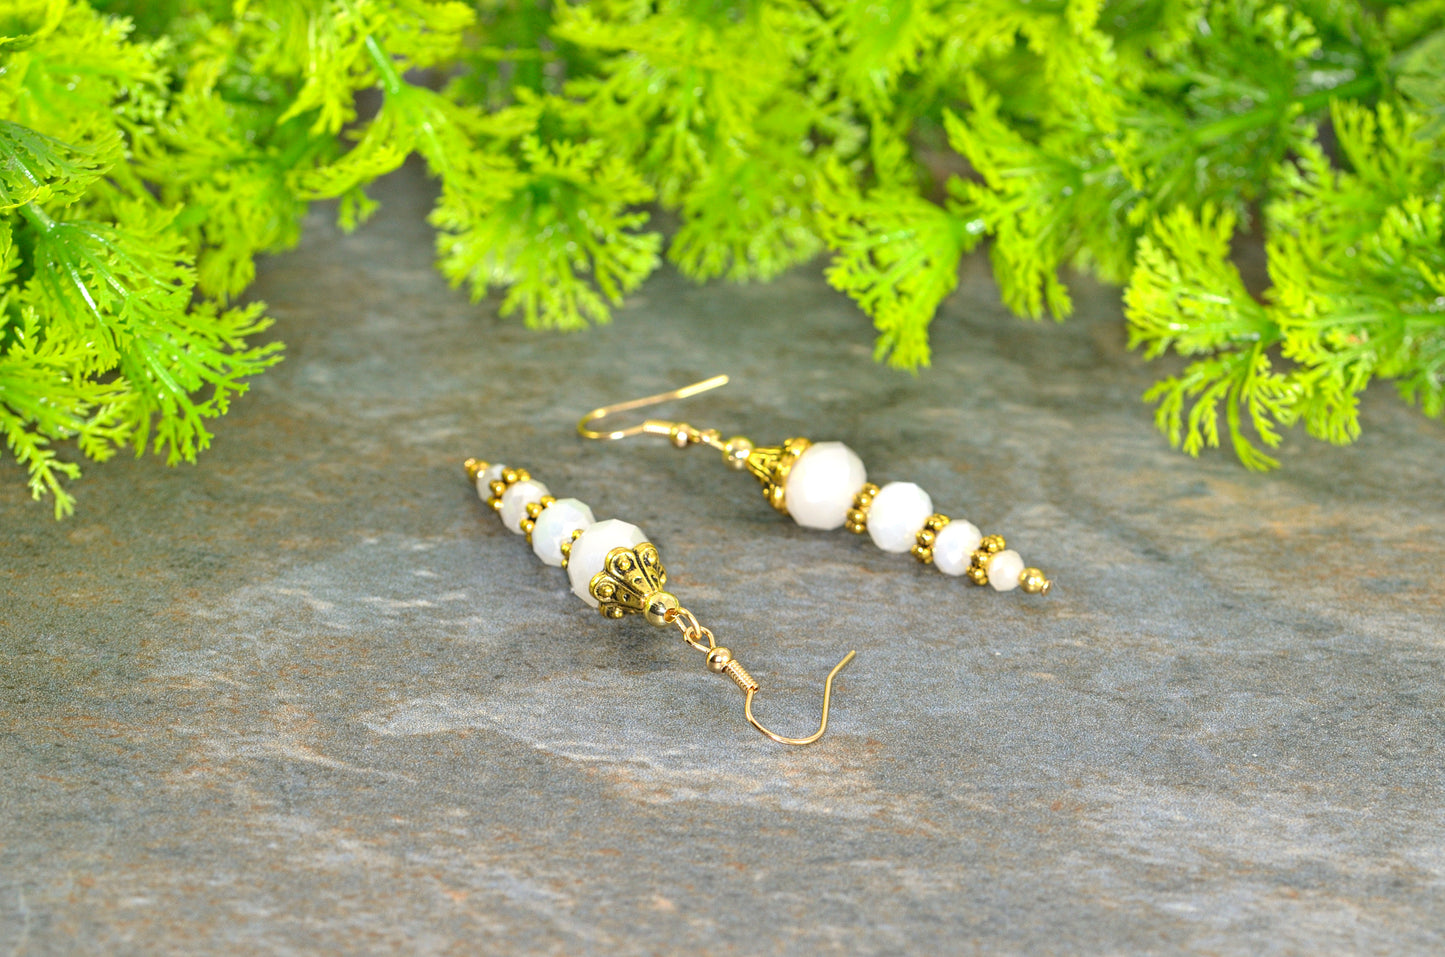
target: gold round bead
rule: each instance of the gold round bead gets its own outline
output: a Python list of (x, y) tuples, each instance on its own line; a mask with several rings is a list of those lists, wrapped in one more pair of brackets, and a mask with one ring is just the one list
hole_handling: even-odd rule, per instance
[(507, 490), (507, 483), (502, 480), (495, 480), (489, 483), (488, 488), (493, 498), (499, 498)]
[(556, 498), (550, 495), (545, 495), (538, 501), (543, 511), (544, 510), (556, 502)]
[(741, 436), (733, 436), (724, 444), (723, 455), (725, 461), (729, 467), (735, 470), (745, 469), (749, 455), (754, 450), (754, 443), (748, 438)]
[(500, 512), (502, 508), (502, 501), (500, 497), (496, 497), (488, 500), (488, 504), (496, 511)]
[(693, 429), (685, 423), (678, 423), (673, 425), (669, 432), (669, 439), (672, 444), (678, 448), (686, 448), (689, 444), (691, 440), (690, 434)]
[(1002, 551), (1006, 548), (1006, 542), (1003, 536), (995, 534), (991, 534), (983, 538), (980, 543), (980, 548), (989, 554), (993, 554)]
[(525, 511), (527, 518), (531, 520), (535, 520), (545, 508), (540, 502), (531, 502), (526, 504)]
[(520, 480), (520, 474), (518, 470), (510, 468), (506, 468), (502, 473), (501, 480), (505, 485), (511, 485)]
[(911, 549), (911, 553), (920, 563), (929, 564), (933, 562), (933, 551), (931, 547), (924, 545), (916, 545)]
[(1027, 567), (1020, 573), (1019, 584), (1023, 591), (1029, 594), (1047, 594), (1051, 587), (1052, 582), (1044, 576), (1041, 570), (1033, 567)]
[(464, 465), (465, 473), (470, 481), (475, 482), (480, 474), (489, 467), (489, 463), (470, 456), (465, 460)]
[(733, 660), (733, 656), (728, 648), (720, 646), (709, 650), (706, 661), (706, 666), (712, 673), (722, 673)]
[(516, 470), (517, 476), (517, 481), (527, 481), (532, 478), (529, 471), (523, 467)]
[(531, 533), (535, 525), (533, 518), (524, 518), (519, 523), (519, 527), (530, 543)]
[(671, 593), (664, 591), (658, 591), (649, 596), (644, 612), (644, 616), (649, 623), (659, 627), (670, 623), (668, 616), (670, 612), (675, 612), (680, 606), (678, 601)]

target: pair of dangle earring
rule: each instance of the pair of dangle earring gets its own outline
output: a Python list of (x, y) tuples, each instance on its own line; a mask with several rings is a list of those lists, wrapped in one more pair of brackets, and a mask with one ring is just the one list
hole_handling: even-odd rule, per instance
[[(747, 470), (760, 480), (768, 502), (806, 527), (829, 529), (845, 526), (857, 533), (866, 532), (884, 551), (911, 552), (919, 561), (1000, 591), (1020, 588), (1027, 593), (1046, 594), (1051, 584), (1038, 569), (1025, 567), (1021, 558), (997, 535), (984, 536), (972, 523), (934, 513), (930, 496), (915, 484), (894, 482), (881, 487), (868, 482), (859, 456), (841, 443), (792, 438), (777, 447), (759, 447), (742, 436), (723, 441), (719, 432), (655, 419), (611, 431), (596, 430), (599, 421), (616, 414), (694, 395), (727, 383), (722, 374), (684, 388), (593, 410), (578, 423), (579, 434), (590, 439), (617, 439), (640, 434), (663, 435), (679, 448), (702, 444), (718, 449), (732, 469)], [(573, 593), (610, 619), (640, 613), (651, 625), (677, 627), (686, 643), (706, 656), (707, 669), (730, 678), (745, 693), (744, 716), (760, 733), (781, 744), (804, 745), (817, 741), (826, 731), (834, 679), (856, 654), (852, 650), (826, 675), (819, 728), (806, 737), (786, 737), (764, 727), (753, 714), (753, 701), (761, 686), (726, 647), (718, 645), (714, 635), (666, 589), (667, 575), (657, 548), (636, 525), (614, 519), (598, 522), (588, 506), (573, 498), (557, 499), (526, 470), (469, 458), (463, 465), (479, 496), (498, 512), (505, 528), (525, 536), (539, 560), (566, 570)]]

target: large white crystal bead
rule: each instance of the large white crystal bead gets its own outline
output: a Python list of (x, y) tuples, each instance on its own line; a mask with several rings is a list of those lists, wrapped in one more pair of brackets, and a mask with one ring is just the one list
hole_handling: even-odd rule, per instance
[(905, 482), (892, 482), (882, 487), (873, 500), (867, 514), (867, 530), (874, 543), (881, 549), (888, 552), (908, 552), (916, 543), (916, 536), (933, 512), (931, 497), (917, 484)]
[(602, 570), (605, 557), (613, 549), (619, 547), (633, 548), (647, 541), (645, 534), (637, 526), (615, 519), (610, 519), (590, 525), (572, 545), (569, 552), (567, 571), (573, 591), (590, 606), (595, 608), (600, 603), (587, 591), (591, 579)]
[(1025, 566), (1022, 558), (1019, 553), (1011, 549), (1006, 549), (991, 556), (987, 564), (987, 573), (989, 584), (995, 589), (1001, 592), (1011, 590), (1019, 586), (1021, 574)]
[(839, 528), (844, 524), (855, 497), (866, 481), (866, 471), (860, 459), (850, 448), (839, 442), (824, 442), (810, 445), (791, 467), (784, 486), (785, 504), (788, 512), (800, 526), (826, 530)]
[(938, 532), (933, 547), (933, 562), (940, 571), (949, 575), (956, 576), (964, 574), (971, 565), (972, 555), (981, 543), (983, 537), (980, 529), (971, 522), (955, 519)]
[(570, 539), (573, 532), (579, 529), (585, 529), (594, 524), (595, 519), (589, 507), (575, 498), (558, 499), (544, 510), (536, 518), (531, 538), (532, 547), (538, 558), (548, 565), (558, 567), (562, 565), (561, 543)]
[(507, 467), (503, 464), (498, 463), (490, 466), (478, 474), (476, 481), (476, 486), (479, 497), (485, 501), (490, 499), (492, 494), (489, 486), (491, 482), (499, 480)]
[(508, 487), (502, 496), (500, 514), (504, 526), (516, 533), (522, 534), (521, 521), (526, 518), (526, 506), (549, 494), (547, 487), (539, 482), (530, 479), (517, 482)]

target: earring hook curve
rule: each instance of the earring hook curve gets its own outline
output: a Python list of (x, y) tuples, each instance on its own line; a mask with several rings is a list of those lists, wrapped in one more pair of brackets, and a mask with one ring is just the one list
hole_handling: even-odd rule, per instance
[(673, 400), (684, 399), (728, 384), (729, 375), (720, 374), (683, 387), (645, 397), (598, 407), (585, 414), (577, 425), (578, 432), (583, 438), (598, 440), (616, 440), (639, 434), (650, 434), (669, 435), (676, 423), (649, 418), (638, 424), (609, 431), (593, 428), (599, 421), (616, 414), (650, 406)]
[(798, 746), (810, 744), (820, 739), (826, 731), (828, 721), (832, 686), (835, 677), (841, 669), (849, 663), (856, 655), (856, 650), (852, 650), (832, 668), (825, 681), (820, 725), (815, 733), (806, 737), (796, 738), (782, 736), (764, 727), (752, 714), (752, 704), (758, 688), (754, 687), (746, 688), (745, 717), (752, 726), (766, 736), (781, 744)]

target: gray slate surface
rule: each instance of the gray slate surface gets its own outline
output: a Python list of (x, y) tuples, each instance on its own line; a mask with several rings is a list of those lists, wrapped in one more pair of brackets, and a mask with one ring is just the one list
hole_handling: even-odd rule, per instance
[[(152, 458), (97, 467), (80, 485), (81, 513), (60, 525), (24, 497), (12, 464), (0, 476), (0, 953), (1164, 953), (1429, 953), (1445, 949), (1445, 831), (1441, 806), (1445, 435), (1384, 389), (1365, 398), (1365, 436), (1346, 450), (1291, 436), (1281, 474), (1252, 476), (1221, 454), (1196, 463), (1166, 448), (1137, 397), (1160, 371), (1123, 350), (1117, 291), (1078, 282), (1079, 316), (1059, 327), (1009, 318), (979, 260), (935, 323), (934, 366), (915, 379), (871, 363), (867, 321), (808, 269), (766, 286), (692, 285), (663, 272), (606, 327), (578, 335), (529, 333), (449, 289), (431, 266), (427, 184), (410, 170), (384, 184), (385, 211), (358, 235), (342, 238), (318, 212), (299, 251), (267, 262), (255, 292), (270, 303), (290, 357), (236, 406), (199, 468), (168, 469)], [(660, 442), (582, 443), (570, 431), (584, 409), (727, 371), (734, 385), (675, 409), (682, 418), (768, 442), (797, 434), (849, 442), (880, 480), (918, 480), (942, 509), (1001, 533), (1058, 583), (1044, 600), (971, 588), (847, 534), (800, 530), (767, 507), (751, 478), (726, 471), (708, 450), (677, 451)], [(475, 498), (458, 466), (469, 453), (528, 467), (554, 491), (642, 525), (661, 548), (676, 591), (764, 683), (758, 710), (784, 732), (811, 729), (822, 675), (850, 647), (860, 655), (840, 679), (831, 733), (812, 749), (782, 749), (743, 724), (740, 695), (669, 632), (596, 616)]]

